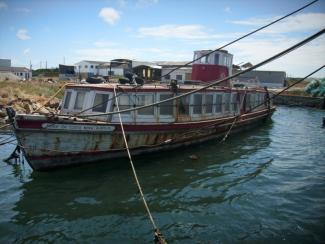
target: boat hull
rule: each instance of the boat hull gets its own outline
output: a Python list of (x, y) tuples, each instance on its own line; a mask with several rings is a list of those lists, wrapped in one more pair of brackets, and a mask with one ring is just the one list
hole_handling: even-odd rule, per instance
[[(46, 120), (42, 119), (32, 120), (25, 116), (17, 116), (15, 123), (15, 130), (18, 143), (21, 147), (29, 164), (33, 169), (41, 171), (80, 164), (101, 161), (112, 162), (109, 159), (119, 158), (127, 156), (121, 130), (120, 125), (115, 123), (100, 124), (100, 125), (89, 122), (85, 123), (67, 122), (55, 122), (50, 119)], [(234, 120), (234, 117), (229, 117), (205, 121), (185, 123), (157, 124), (125, 124), (124, 127), (130, 150), (132, 155), (139, 155), (147, 153), (170, 150), (177, 148), (201, 143), (216, 138), (223, 136), (228, 132)], [(266, 119), (271, 116), (275, 109), (273, 108), (243, 115), (236, 122), (230, 132), (235, 133), (245, 130), (249, 130)]]

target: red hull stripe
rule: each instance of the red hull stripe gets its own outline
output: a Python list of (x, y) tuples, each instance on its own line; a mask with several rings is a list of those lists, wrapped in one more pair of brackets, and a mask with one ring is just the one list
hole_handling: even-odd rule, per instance
[[(204, 121), (192, 122), (177, 123), (155, 124), (125, 124), (124, 127), (125, 131), (167, 131), (187, 129), (192, 129), (199, 128), (203, 126), (207, 126), (215, 124), (227, 122), (227, 121), (232, 122), (234, 118), (222, 118), (218, 119)], [(57, 123), (59, 122), (54, 122), (50, 120), (37, 121), (33, 120), (21, 119), (16, 120), (19, 129), (42, 129), (42, 123)], [(261, 111), (252, 113), (244, 115), (240, 118), (243, 120), (255, 117), (264, 114), (268, 112), (268, 110), (263, 110)], [(105, 126), (110, 125), (115, 127), (115, 131), (120, 131), (120, 124), (114, 124), (113, 123), (102, 125)], [(83, 125), (91, 125), (94, 123), (77, 123)], [(64, 121), (63, 124), (68, 124), (68, 121)], [(72, 122), (71, 124), (77, 124)], [(96, 126), (100, 126), (98, 123)], [(46, 129), (49, 130), (51, 129)]]

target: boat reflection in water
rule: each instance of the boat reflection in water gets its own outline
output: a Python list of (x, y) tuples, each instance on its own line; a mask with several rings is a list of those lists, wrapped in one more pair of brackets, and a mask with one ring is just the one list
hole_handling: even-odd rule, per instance
[[(22, 195), (14, 210), (17, 214), (13, 221), (19, 233), (17, 242), (49, 240), (62, 241), (80, 241), (83, 237), (86, 242), (99, 241), (141, 241), (151, 241), (152, 235), (149, 223), (146, 217), (127, 161), (122, 159), (118, 159), (112, 164), (84, 165), (80, 167), (57, 171), (39, 173), (35, 171), (31, 174), (31, 180), (22, 185)], [(170, 239), (184, 237), (190, 234), (188, 228), (193, 228), (191, 233), (196, 234), (196, 228), (204, 228), (209, 229), (207, 222), (203, 220), (201, 215), (208, 216), (214, 211), (220, 212), (220, 219), (224, 219), (231, 209), (231, 205), (239, 199), (246, 196), (250, 190), (236, 190), (252, 180), (271, 164), (272, 158), (259, 154), (271, 144), (268, 134), (272, 127), (272, 123), (268, 123), (253, 132), (247, 132), (232, 137), (224, 143), (220, 144), (220, 140), (213, 140), (196, 147), (191, 146), (185, 149), (179, 149), (164, 153), (135, 157), (135, 162), (139, 177), (155, 217)], [(193, 154), (197, 155), (198, 160), (193, 160), (188, 157)], [(214, 216), (213, 222), (217, 221)], [(221, 213), (224, 208), (225, 213)]]

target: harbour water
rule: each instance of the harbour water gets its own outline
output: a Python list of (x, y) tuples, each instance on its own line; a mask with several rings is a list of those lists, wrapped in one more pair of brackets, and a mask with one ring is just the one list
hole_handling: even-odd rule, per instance
[[(253, 131), (231, 136), (222, 144), (217, 140), (197, 146), (135, 158), (136, 169), (153, 215), (165, 238), (172, 243), (325, 243), (325, 128), (321, 128), (324, 111), (311, 109), (287, 107), (279, 107), (270, 121)], [(8, 164), (2, 161), (15, 149), (12, 144), (0, 148), (0, 243), (153, 243), (153, 231), (141, 201), (127, 160), (115, 160), (113, 164), (99, 163), (49, 172), (33, 172), (26, 163), (22, 165)], [(197, 155), (197, 160), (190, 159), (190, 155)]]

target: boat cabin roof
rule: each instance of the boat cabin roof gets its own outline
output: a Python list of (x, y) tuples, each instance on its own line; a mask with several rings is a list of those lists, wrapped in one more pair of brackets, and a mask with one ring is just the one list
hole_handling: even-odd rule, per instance
[[(122, 91), (129, 92), (164, 92), (172, 90), (169, 84), (147, 84), (143, 86), (128, 85), (124, 85), (117, 83), (103, 83), (99, 84), (70, 84), (66, 86), (66, 89), (86, 89), (104, 91), (113, 91), (115, 86), (119, 88), (124, 90)], [(235, 91), (244, 91), (246, 90), (252, 92), (263, 92), (265, 89), (257, 88), (240, 88), (230, 87), (214, 86), (206, 89), (208, 91), (221, 91), (225, 92), (230, 91), (228, 92)], [(178, 92), (187, 92), (198, 89), (203, 87), (205, 85), (198, 85), (178, 84)]]

